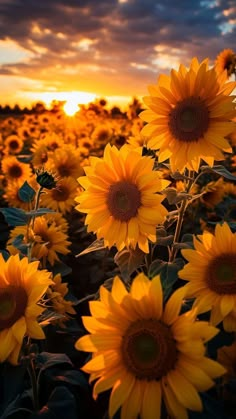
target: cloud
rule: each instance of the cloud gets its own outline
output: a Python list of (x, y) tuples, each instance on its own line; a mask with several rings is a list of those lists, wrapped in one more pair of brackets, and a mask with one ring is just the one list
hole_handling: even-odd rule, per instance
[(40, 80), (45, 88), (70, 89), (82, 89), (107, 95), (117, 95), (117, 91), (122, 95), (146, 94), (146, 86), (155, 81), (159, 72), (169, 72), (170, 67), (175, 67), (181, 62), (187, 65), (194, 54), (201, 60), (208, 56), (212, 63), (217, 55), (223, 48), (235, 48), (236, 10), (234, 0), (180, 0), (176, 2), (169, 0), (129, 0), (125, 1), (111, 0), (51, 0), (46, 2), (35, 0), (0, 0), (0, 47), (4, 42), (11, 42), (28, 56), (26, 60), (13, 59), (5, 60), (0, 67), (0, 73), (22, 76), (35, 80)]

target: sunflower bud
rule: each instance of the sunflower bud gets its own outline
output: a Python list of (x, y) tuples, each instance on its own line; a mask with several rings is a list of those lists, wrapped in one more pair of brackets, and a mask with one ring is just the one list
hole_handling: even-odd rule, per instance
[(46, 170), (42, 169), (42, 170), (36, 172), (37, 175), (36, 180), (39, 185), (44, 188), (48, 189), (52, 189), (56, 187), (57, 181), (56, 176)]

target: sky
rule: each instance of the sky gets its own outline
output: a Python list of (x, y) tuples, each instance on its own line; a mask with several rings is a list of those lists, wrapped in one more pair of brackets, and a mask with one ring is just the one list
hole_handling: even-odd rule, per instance
[(160, 73), (169, 73), (171, 68), (177, 68), (180, 63), (188, 66), (192, 57), (196, 56), (201, 60), (208, 56), (212, 65), (219, 52), (226, 48), (235, 49), (236, 29), (236, 9), (235, 0), (157, 0), (0, 0), (0, 76), (1, 90), (0, 103), (13, 105), (17, 103), (23, 106), (41, 100), (49, 103), (53, 99), (63, 100), (70, 97), (80, 103), (103, 97), (111, 103), (123, 103), (133, 97), (141, 97), (147, 94), (147, 86), (155, 83)]

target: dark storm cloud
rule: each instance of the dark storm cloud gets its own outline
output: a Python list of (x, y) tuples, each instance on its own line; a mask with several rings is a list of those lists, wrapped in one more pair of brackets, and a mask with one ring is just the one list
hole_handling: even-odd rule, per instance
[(94, 68), (100, 69), (105, 74), (104, 81), (113, 84), (121, 72), (132, 85), (154, 76), (160, 70), (158, 62), (163, 55), (170, 54), (179, 55), (181, 61), (188, 65), (190, 57), (196, 55), (201, 59), (209, 56), (212, 62), (222, 49), (235, 47), (235, 30), (236, 9), (234, 5), (234, 0), (180, 0), (176, 1), (170, 0), (129, 0), (125, 2), (113, 0), (0, 0), (0, 40), (10, 39), (17, 42), (20, 46), (31, 52), (31, 57), (27, 62), (2, 66), (2, 72), (24, 73), (27, 77), (45, 77), (45, 69), (50, 76), (50, 71), (60, 64), (60, 76), (63, 81), (63, 68), (77, 66), (81, 78), (94, 77)]

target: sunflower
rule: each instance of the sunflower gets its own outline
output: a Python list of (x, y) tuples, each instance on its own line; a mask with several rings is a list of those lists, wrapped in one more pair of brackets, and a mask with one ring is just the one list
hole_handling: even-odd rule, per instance
[(98, 125), (96, 127), (92, 133), (91, 138), (95, 143), (97, 145), (104, 144), (104, 145), (108, 143), (111, 140), (113, 133), (112, 127), (108, 125)]
[[(23, 209), (27, 211), (31, 210), (33, 206), (32, 202), (29, 203), (22, 200), (19, 194), (19, 189), (22, 187), (23, 183), (16, 180), (17, 181), (11, 181), (7, 182), (7, 186), (5, 189), (3, 197), (8, 202), (9, 206), (10, 206)], [(28, 184), (34, 189), (37, 190), (37, 184), (34, 178), (32, 177), (27, 179)]]
[(206, 184), (199, 192), (204, 194), (199, 197), (200, 202), (210, 209), (214, 209), (216, 205), (218, 205), (224, 199), (225, 195), (225, 183), (223, 179), (224, 178), (220, 178), (216, 181), (213, 181)]
[(112, 247), (114, 244), (121, 251), (125, 246), (135, 248), (137, 244), (141, 250), (148, 253), (148, 239), (155, 243), (156, 239), (156, 226), (164, 221), (167, 211), (161, 203), (165, 196), (157, 193), (170, 183), (162, 179), (157, 171), (153, 171), (154, 160), (149, 157), (141, 156), (138, 152), (132, 151), (126, 146), (121, 147), (119, 151), (115, 146), (108, 144), (105, 149), (103, 159), (91, 157), (91, 166), (84, 169), (87, 176), (77, 179), (85, 189), (75, 200), (80, 203), (75, 209), (87, 213), (85, 224), (88, 224), (88, 231), (94, 231), (99, 239), (104, 238), (105, 246)]
[(22, 149), (24, 144), (22, 139), (19, 136), (15, 135), (11, 135), (6, 138), (4, 143), (5, 147), (6, 154), (19, 154)]
[(47, 297), (50, 301), (49, 302), (52, 306), (53, 311), (62, 315), (64, 317), (61, 319), (57, 320), (60, 326), (64, 327), (64, 322), (70, 318), (69, 314), (73, 315), (77, 313), (76, 312), (73, 307), (73, 302), (68, 299), (63, 298), (68, 295), (69, 290), (68, 289), (68, 284), (62, 281), (61, 275), (59, 274), (58, 274), (53, 277), (53, 284), (48, 288), (47, 293)]
[(144, 102), (150, 109), (142, 111), (139, 116), (148, 123), (140, 132), (145, 136), (149, 136), (148, 147), (155, 150), (160, 150), (158, 156), (161, 163), (169, 158), (172, 171), (182, 171), (186, 168), (191, 170), (198, 171), (201, 158), (212, 167), (214, 160), (224, 160), (224, 155), (222, 151), (232, 152), (231, 148), (228, 142), (224, 137), (233, 130), (233, 124), (229, 119), (235, 115), (235, 108), (233, 102), (234, 97), (229, 95), (235, 87), (236, 83), (226, 83), (226, 73), (217, 76), (215, 68), (209, 69), (207, 59), (200, 63), (195, 57), (191, 63), (189, 71), (181, 64), (178, 71), (172, 70), (170, 76), (161, 75), (156, 86), (150, 86), (149, 91), (151, 96), (145, 97)]
[(188, 417), (187, 409), (202, 411), (202, 403), (198, 393), (207, 390), (215, 384), (212, 379), (221, 375), (226, 371), (221, 365), (205, 356), (205, 348), (204, 343), (208, 341), (218, 333), (217, 329), (206, 322), (196, 320), (194, 311), (179, 314), (184, 296), (184, 286), (174, 293), (163, 309), (163, 296), (160, 277), (156, 276), (150, 281), (142, 272), (133, 280), (129, 294), (119, 277), (115, 277), (110, 293), (103, 285), (100, 289), (100, 301), (90, 301), (90, 309), (92, 316), (82, 316), (84, 326), (91, 333), (79, 339), (75, 345), (76, 349), (93, 353), (92, 359), (81, 368), (85, 372), (91, 374), (90, 381), (98, 378), (93, 389), (94, 398), (101, 392), (112, 388), (109, 403), (109, 417), (113, 417), (117, 410), (121, 407), (121, 419), (137, 418), (139, 414), (142, 419), (160, 419), (162, 398), (168, 413), (173, 418), (184, 419)]
[(48, 227), (50, 227), (50, 225), (52, 225), (59, 228), (59, 230), (67, 234), (68, 232), (69, 226), (67, 221), (63, 216), (61, 213), (48, 213), (44, 215), (45, 220), (46, 219)]
[(34, 339), (45, 339), (44, 333), (37, 321), (37, 317), (45, 310), (38, 305), (41, 298), (52, 283), (50, 278), (51, 273), (44, 270), (38, 270), (39, 261), (29, 262), (27, 258), (20, 259), (19, 255), (11, 256), (6, 262), (0, 253), (0, 339), (1, 343), (0, 348), (0, 362), (7, 360), (13, 364), (17, 364), (24, 336), (28, 336)]
[(69, 236), (61, 230), (61, 228), (50, 222), (50, 217), (49, 219), (44, 216), (40, 216), (35, 219), (34, 224), (34, 230), (27, 231), (27, 226), (18, 226), (13, 229), (10, 234), (10, 239), (8, 240), (7, 247), (11, 254), (18, 252), (18, 250), (13, 244), (15, 238), (20, 235), (23, 235), (25, 241), (28, 236), (34, 243), (32, 253), (32, 257), (41, 260), (48, 260), (52, 266), (56, 263), (54, 262), (60, 261), (59, 255), (67, 255), (70, 251), (68, 248), (71, 243), (67, 240)]
[(218, 74), (220, 74), (226, 70), (227, 70), (227, 76), (229, 77), (236, 72), (236, 55), (232, 49), (225, 49), (219, 53), (215, 61), (215, 67)]
[(225, 367), (227, 371), (225, 377), (224, 377), (226, 382), (227, 381), (232, 377), (236, 377), (236, 340), (232, 345), (228, 346), (224, 346), (217, 350), (217, 360)]
[(2, 161), (1, 165), (2, 167), (2, 171), (5, 176), (7, 181), (17, 181), (22, 183), (23, 184), (25, 180), (29, 179), (32, 173), (31, 169), (29, 165), (21, 162), (14, 156), (6, 156)]
[(218, 325), (222, 320), (225, 331), (236, 331), (236, 233), (232, 233), (227, 223), (221, 225), (216, 225), (215, 234), (208, 232), (203, 232), (203, 234), (194, 238), (194, 245), (195, 249), (185, 249), (181, 252), (188, 262), (183, 269), (179, 271), (179, 277), (190, 282), (186, 286), (186, 297), (196, 298), (193, 306), (198, 308), (198, 312), (201, 313), (211, 310), (211, 315), (210, 320), (213, 325)]
[(46, 167), (54, 171), (61, 177), (74, 177), (75, 179), (83, 174), (83, 169), (81, 166), (81, 162), (80, 153), (78, 149), (69, 144), (64, 144), (63, 148), (59, 148), (55, 150), (52, 156), (48, 159)]
[(60, 212), (64, 214), (65, 213), (70, 211), (74, 205), (74, 199), (77, 193), (78, 185), (77, 181), (71, 177), (66, 177), (58, 181), (56, 188), (54, 188), (41, 195), (41, 201), (40, 203), (42, 207), (47, 207)]
[(224, 185), (225, 196), (232, 197), (234, 199), (236, 199), (236, 184), (231, 182), (225, 182)]
[(51, 151), (55, 151), (55, 150), (64, 146), (64, 142), (62, 138), (57, 134), (53, 132), (51, 132), (45, 134), (42, 140), (45, 144), (48, 150)]
[(39, 145), (38, 145), (37, 149), (33, 152), (32, 159), (32, 163), (34, 168), (39, 168), (43, 166), (47, 163), (48, 160), (50, 155), (52, 155), (52, 152), (49, 152), (45, 144), (44, 143)]
[(147, 138), (144, 137), (140, 134), (138, 134), (134, 136), (130, 136), (127, 140), (127, 142), (132, 149), (141, 150), (141, 153), (144, 146), (145, 148), (147, 143)]

